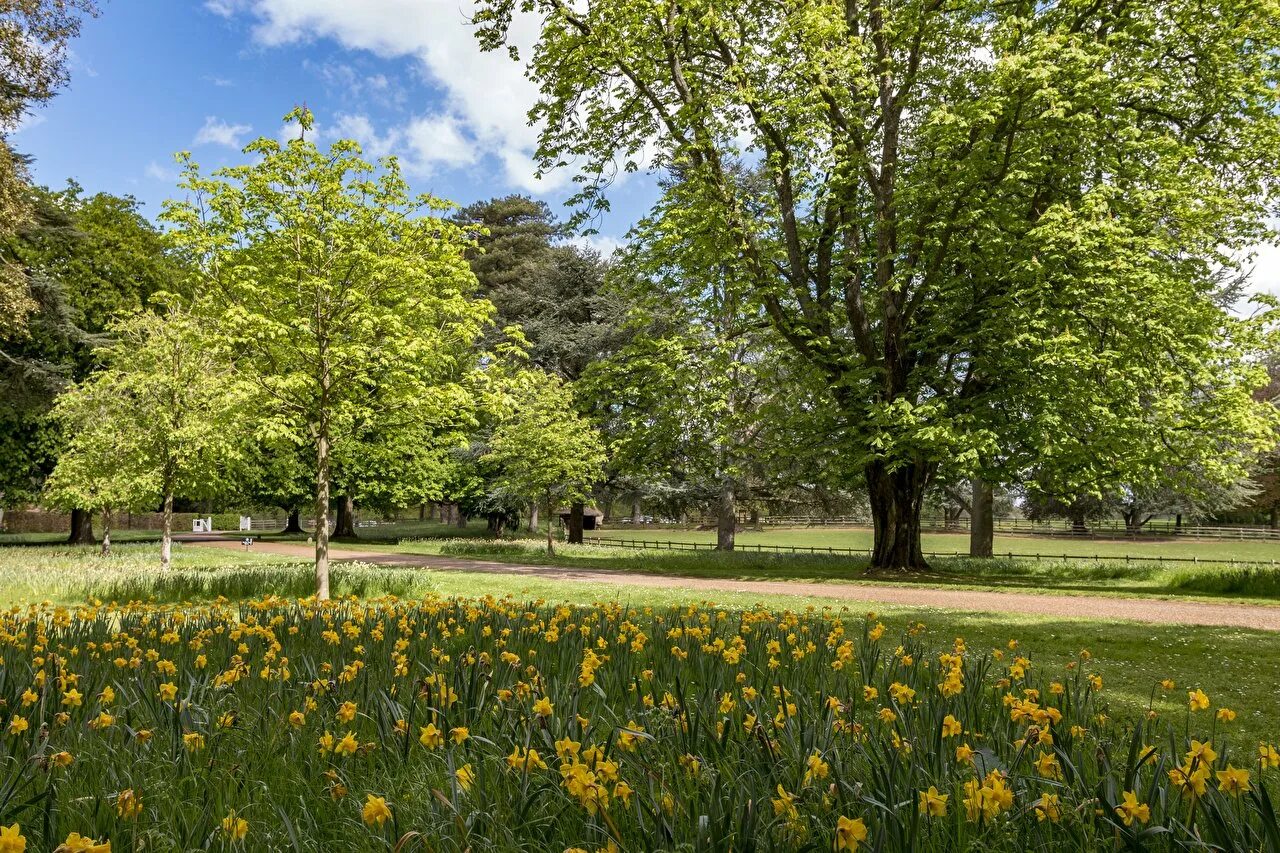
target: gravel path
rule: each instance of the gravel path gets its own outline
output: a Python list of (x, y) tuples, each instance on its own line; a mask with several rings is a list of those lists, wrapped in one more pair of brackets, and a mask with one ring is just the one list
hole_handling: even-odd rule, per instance
[[(397, 554), (340, 547), (330, 548), (331, 559), (423, 568), (440, 571), (481, 572), (535, 576), (542, 579), (607, 585), (775, 595), (802, 595), (848, 602), (879, 603), (983, 612), (1006, 612), (1033, 615), (1210, 626), (1224, 626), (1280, 631), (1280, 606), (1212, 603), (1163, 599), (1052, 595), (929, 587), (914, 585), (820, 583), (796, 581), (756, 581), (684, 577), (518, 564), (441, 556)], [(256, 542), (253, 551), (307, 559), (314, 555), (314, 548), (300, 543)], [(244, 548), (237, 540), (226, 539), (183, 540), (188, 544), (210, 547)]]

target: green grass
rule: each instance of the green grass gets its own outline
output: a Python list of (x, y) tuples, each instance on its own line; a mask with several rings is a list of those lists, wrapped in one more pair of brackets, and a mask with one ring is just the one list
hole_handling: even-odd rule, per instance
[[(856, 603), (847, 605), (851, 613), (875, 609), (894, 632), (917, 620), (925, 621), (932, 642), (945, 645), (955, 636), (965, 636), (974, 648), (1002, 647), (1015, 638), (1039, 660), (1056, 665), (1087, 647), (1097, 656), (1110, 698), (1119, 711), (1136, 716), (1161, 678), (1173, 678), (1181, 686), (1199, 686), (1241, 714), (1237, 724), (1251, 737), (1276, 737), (1280, 732), (1274, 697), (1280, 681), (1280, 634), (1229, 628), (1163, 626), (1082, 619), (1050, 619), (1002, 613), (977, 613)], [(276, 556), (175, 545), (174, 569), (162, 575), (154, 544), (118, 547), (110, 558), (100, 558), (92, 548), (0, 548), (0, 604), (13, 605), (48, 600), (72, 605), (92, 597), (107, 601), (148, 600), (163, 603), (210, 600), (222, 595), (231, 600), (266, 594), (301, 597), (312, 590), (311, 566)], [(677, 583), (665, 588), (629, 586), (623, 574), (611, 585), (567, 583), (521, 575), (435, 571), (342, 563), (333, 569), (333, 595), (371, 597), (388, 593), (409, 599), (431, 593), (473, 597), (488, 594), (584, 603), (612, 598), (634, 606), (669, 606), (710, 599), (725, 607), (746, 608), (759, 603), (775, 609), (830, 608), (830, 599), (800, 595), (765, 596), (730, 592), (708, 594), (681, 589)], [(1173, 712), (1180, 702), (1159, 700), (1159, 708)], [(648, 560), (640, 560), (646, 572), (655, 568)]]
[[(44, 545), (65, 544), (68, 537), (68, 532), (56, 532), (52, 533), (0, 533), (0, 546), (13, 545)], [(159, 541), (162, 532), (158, 530), (122, 530), (112, 531), (111, 538), (113, 545), (119, 543)], [(95, 529), (95, 536), (100, 541), (101, 531)]]
[[(1204, 561), (1280, 561), (1280, 541), (1201, 540), (1185, 539), (1144, 539), (1128, 540), (1088, 539), (1039, 535), (996, 535), (993, 548), (997, 554), (1037, 554), (1049, 556), (1094, 557), (1118, 557), (1131, 556), (1198, 559)], [(872, 546), (872, 532), (862, 528), (813, 527), (809, 528), (773, 528), (740, 531), (735, 539), (740, 546), (769, 545), (802, 548), (838, 548), (867, 550)], [(715, 545), (715, 531), (633, 528), (623, 525), (586, 533), (588, 539), (592, 536)], [(923, 534), (923, 547), (926, 552), (968, 553), (968, 533), (939, 533)]]
[(1065, 562), (1056, 560), (939, 558), (932, 561), (932, 571), (916, 574), (890, 573), (866, 574), (866, 559), (853, 557), (705, 551), (674, 551), (590, 545), (576, 546), (558, 544), (555, 558), (546, 557), (544, 544), (535, 540), (426, 540), (385, 547), (370, 545), (370, 549), (409, 554), (440, 554), (521, 563), (728, 580), (784, 580), (835, 583), (890, 583), (1079, 594), (1208, 598), (1263, 602), (1280, 601), (1280, 569), (1223, 564), (1131, 563), (1074, 559)]

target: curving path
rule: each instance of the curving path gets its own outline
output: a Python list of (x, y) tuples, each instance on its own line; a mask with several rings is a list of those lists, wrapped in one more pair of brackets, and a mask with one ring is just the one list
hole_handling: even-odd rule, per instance
[[(432, 570), (528, 575), (543, 579), (599, 584), (777, 595), (802, 595), (851, 602), (866, 602), (984, 612), (1006, 612), (1044, 616), (1246, 628), (1280, 632), (1280, 606), (1218, 603), (1163, 599), (1057, 595), (960, 589), (914, 585), (820, 583), (799, 581), (757, 581), (685, 577), (521, 564), (442, 556), (398, 554), (333, 546), (330, 551), (331, 560), (426, 568)], [(257, 552), (307, 559), (314, 556), (314, 547), (298, 543), (256, 541), (252, 547)], [(234, 539), (200, 539), (181, 537), (185, 544), (207, 547), (244, 548)]]

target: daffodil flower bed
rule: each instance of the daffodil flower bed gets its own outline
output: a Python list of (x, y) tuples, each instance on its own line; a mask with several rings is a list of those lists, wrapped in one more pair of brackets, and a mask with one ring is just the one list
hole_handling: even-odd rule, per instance
[(972, 650), (959, 638), (939, 646), (919, 623), (891, 640), (876, 619), (841, 612), (553, 606), (505, 599), (317, 602), (269, 599), (198, 607), (108, 606), (15, 609), (0, 617), (0, 851), (248, 849), (291, 850), (814, 850), (1275, 848), (1280, 838), (1269, 792), (1280, 766), (1275, 745), (1231, 741), (1229, 712), (1193, 686), (1179, 719), (1112, 720), (1101, 677), (1087, 652), (1057, 671), (1044, 671), (1016, 648)]

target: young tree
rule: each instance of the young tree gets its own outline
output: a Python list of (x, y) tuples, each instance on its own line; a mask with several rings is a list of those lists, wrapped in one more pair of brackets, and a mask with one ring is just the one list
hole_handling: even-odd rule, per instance
[(479, 460), (500, 469), (496, 480), (499, 490), (524, 500), (539, 499), (547, 511), (547, 553), (554, 554), (552, 514), (557, 503), (581, 501), (589, 494), (591, 486), (599, 479), (605, 461), (599, 435), (587, 419), (577, 413), (570, 388), (557, 379), (537, 370), (518, 372), (503, 402), (502, 419), (490, 438), (487, 451)]
[(91, 381), (74, 387), (60, 397), (52, 415), (68, 438), (55, 467), (44, 483), (41, 501), (49, 506), (75, 511), (100, 513), (102, 525), (101, 554), (110, 554), (111, 517), (115, 511), (143, 506), (157, 490), (155, 471), (145, 468), (129, 456), (133, 425), (122, 418), (123, 400), (111, 384)]
[[(986, 468), (1004, 441), (1044, 448), (1060, 424), (1087, 423), (1102, 440), (1081, 456), (1100, 471), (1133, 450), (1123, 439), (1159, 443), (1188, 429), (1182, 412), (1221, 365), (1248, 357), (1231, 335), (1239, 329), (1212, 301), (1212, 271), (1227, 253), (1263, 239), (1276, 177), (1280, 117), (1271, 80), (1280, 21), (1251, 0), (1149, 0), (1123, 3), (971, 0), (837, 3), (698, 0), (670, 4), (484, 0), (479, 38), (486, 49), (507, 48), (507, 31), (518, 9), (541, 17), (541, 35), (529, 67), (544, 96), (530, 115), (543, 123), (539, 159), (546, 169), (571, 160), (586, 167), (583, 202), (598, 201), (618, 160), (681, 172), (654, 216), (669, 231), (717, 248), (712, 231), (725, 228), (749, 300), (761, 306), (794, 353), (814, 367), (840, 408), (867, 487), (875, 526), (874, 567), (923, 569), (919, 518), (923, 494), (935, 475), (953, 479)], [(1248, 370), (1234, 370), (1229, 381), (1208, 384), (1236, 410), (1235, 424), (1252, 431)], [(1128, 430), (1152, 392), (1165, 416), (1154, 430)], [(738, 181), (736, 165), (758, 161), (767, 181)], [(1140, 373), (1144, 391), (1126, 388)]]
[(225, 487), (239, 463), (238, 453), (245, 443), (238, 438), (242, 397), (228, 365), (218, 357), (207, 332), (194, 317), (175, 304), (162, 313), (140, 312), (111, 326), (112, 343), (98, 352), (104, 367), (60, 396), (55, 412), (73, 438), (51, 475), (51, 495), (65, 503), (80, 494), (88, 502), (83, 506), (105, 511), (118, 507), (160, 503), (163, 515), (161, 566), (167, 570), (171, 564), (174, 496), (209, 497)]
[(375, 166), (362, 159), (357, 143), (342, 139), (323, 151), (307, 137), (313, 130), (311, 113), (299, 108), (286, 117), (299, 128), (298, 138), (286, 143), (262, 137), (244, 149), (256, 161), (205, 175), (184, 154), (186, 200), (166, 203), (164, 218), (173, 225), (173, 243), (189, 258), (198, 288), (209, 295), (209, 306), (243, 376), (255, 384), (267, 404), (259, 433), (311, 446), (315, 459), (316, 594), (320, 600), (329, 597), (328, 548), (333, 456), (360, 431), (384, 421), (429, 423), (466, 399), (461, 383), (475, 360), (475, 344), (492, 312), (488, 303), (471, 297), (476, 283), (463, 255), (468, 243), (460, 227), (438, 216), (450, 205), (429, 196), (411, 197), (396, 160), (388, 157)]

